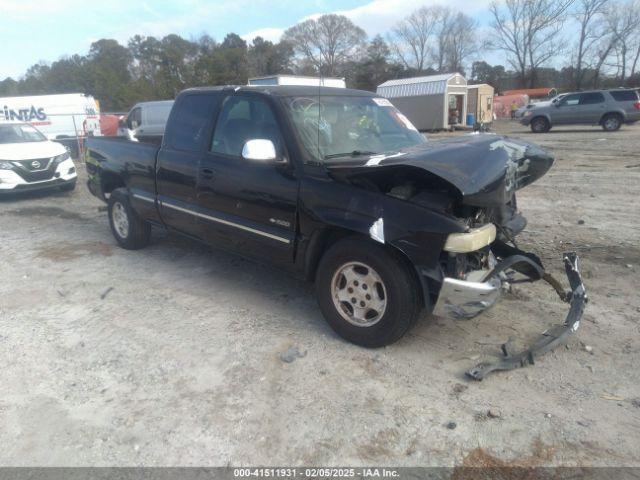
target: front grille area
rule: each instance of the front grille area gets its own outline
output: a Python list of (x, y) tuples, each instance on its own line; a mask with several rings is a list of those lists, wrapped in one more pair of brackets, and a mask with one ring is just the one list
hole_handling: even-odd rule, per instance
[(13, 170), (27, 182), (34, 182), (48, 180), (53, 178), (57, 165), (52, 158), (45, 158), (41, 159), (35, 159), (20, 161), (16, 161), (12, 162), (16, 168)]
[(15, 165), (22, 169), (29, 171), (37, 171), (46, 170), (53, 159), (51, 158), (39, 158), (27, 160), (17, 161), (11, 162)]

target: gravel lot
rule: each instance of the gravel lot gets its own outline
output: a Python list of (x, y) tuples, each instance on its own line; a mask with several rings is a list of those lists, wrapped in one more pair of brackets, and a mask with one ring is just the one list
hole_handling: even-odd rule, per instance
[[(135, 253), (118, 248), (109, 231), (104, 206), (80, 184), (74, 193), (42, 194), (0, 199), (0, 446), (0, 464), (17, 466), (142, 465), (508, 465), (640, 465), (640, 281), (640, 126), (627, 126), (612, 134), (596, 128), (552, 130), (548, 135), (534, 135), (516, 123), (500, 122), (494, 130), (532, 140), (555, 151), (558, 163), (546, 177), (521, 192), (518, 203), (530, 222), (519, 243), (539, 254), (563, 282), (561, 252), (577, 249), (590, 299), (579, 333), (564, 347), (538, 360), (535, 366), (493, 375), (478, 384), (464, 379), (463, 370), (499, 351), (499, 345), (511, 335), (522, 345), (565, 316), (566, 308), (546, 285), (522, 286), (491, 311), (471, 321), (457, 322), (425, 317), (412, 332), (392, 347), (370, 351), (344, 342), (329, 329), (316, 306), (312, 287), (275, 270), (159, 231), (150, 247)], [(301, 352), (288, 364), (280, 356), (293, 346)]]

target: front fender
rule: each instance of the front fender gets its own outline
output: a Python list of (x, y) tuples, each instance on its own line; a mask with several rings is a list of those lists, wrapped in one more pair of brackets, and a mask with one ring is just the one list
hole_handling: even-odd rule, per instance
[(338, 229), (363, 235), (379, 243), (392, 246), (402, 252), (414, 266), (433, 268), (437, 266), (446, 239), (449, 234), (464, 232), (466, 228), (460, 222), (444, 213), (432, 210), (386, 195), (350, 185), (331, 181), (327, 182), (312, 178), (304, 180), (301, 190), (301, 232), (304, 237), (310, 238), (326, 229)]

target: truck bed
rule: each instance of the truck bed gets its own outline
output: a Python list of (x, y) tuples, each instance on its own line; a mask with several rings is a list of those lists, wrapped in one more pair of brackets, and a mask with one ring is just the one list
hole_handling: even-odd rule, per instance
[(128, 186), (134, 184), (138, 188), (146, 191), (151, 195), (155, 195), (155, 179), (154, 175), (156, 158), (159, 146), (151, 144), (130, 141), (126, 139), (114, 137), (92, 137), (87, 139), (85, 158), (89, 180), (88, 185), (90, 190), (97, 196), (104, 199), (103, 191), (108, 189), (108, 183), (116, 180), (127, 179)]

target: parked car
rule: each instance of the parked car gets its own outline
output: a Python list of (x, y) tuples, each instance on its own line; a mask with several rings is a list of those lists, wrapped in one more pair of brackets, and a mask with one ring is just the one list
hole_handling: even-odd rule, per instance
[(36, 128), (26, 123), (11, 122), (0, 122), (0, 194), (31, 190), (39, 190), (53, 188), (59, 188), (65, 190), (71, 190), (75, 188), (77, 175), (75, 166), (68, 152), (64, 146), (56, 142), (49, 140)]
[(117, 135), (123, 136), (133, 141), (138, 141), (146, 143), (151, 143), (159, 145), (161, 143), (168, 117), (174, 102), (172, 99), (165, 101), (142, 102), (135, 105), (130, 111), (122, 122)]
[(554, 163), (553, 155), (531, 144), (488, 134), (470, 135), (430, 144), (389, 101), (369, 92), (325, 87), (276, 86), (272, 87), (230, 87), (190, 89), (180, 93), (170, 115), (161, 147), (104, 138), (89, 138), (86, 158), (90, 192), (108, 203), (108, 216), (113, 236), (124, 249), (139, 249), (148, 244), (152, 224), (280, 266), (316, 283), (319, 306), (331, 327), (343, 337), (361, 346), (378, 347), (399, 339), (416, 321), (421, 310), (456, 319), (471, 318), (493, 305), (499, 298), (506, 271), (514, 268), (537, 280), (544, 275), (540, 261), (509, 243), (527, 224), (516, 206), (516, 191), (544, 175)]
[(87, 136), (97, 136), (101, 135), (99, 118), (100, 114), (99, 102), (92, 96), (80, 93), (63, 94), (28, 96), (8, 97), (0, 98), (0, 121), (15, 121), (28, 123), (35, 127), (50, 140), (54, 140), (64, 145), (74, 158), (78, 158), (83, 140)]
[(602, 90), (572, 93), (567, 94), (557, 102), (527, 110), (521, 120), (522, 124), (530, 127), (534, 133), (543, 133), (549, 131), (554, 125), (575, 125), (579, 124), (600, 125), (606, 131), (614, 131), (619, 129), (622, 124), (635, 122), (640, 120), (640, 100), (636, 91), (629, 89), (619, 89), (615, 90)]
[(515, 118), (519, 119), (523, 117), (527, 111), (532, 109), (556, 103), (566, 96), (566, 94), (560, 94), (550, 99), (552, 100), (547, 100), (535, 102), (528, 103), (528, 104), (517, 109), (515, 113)]

